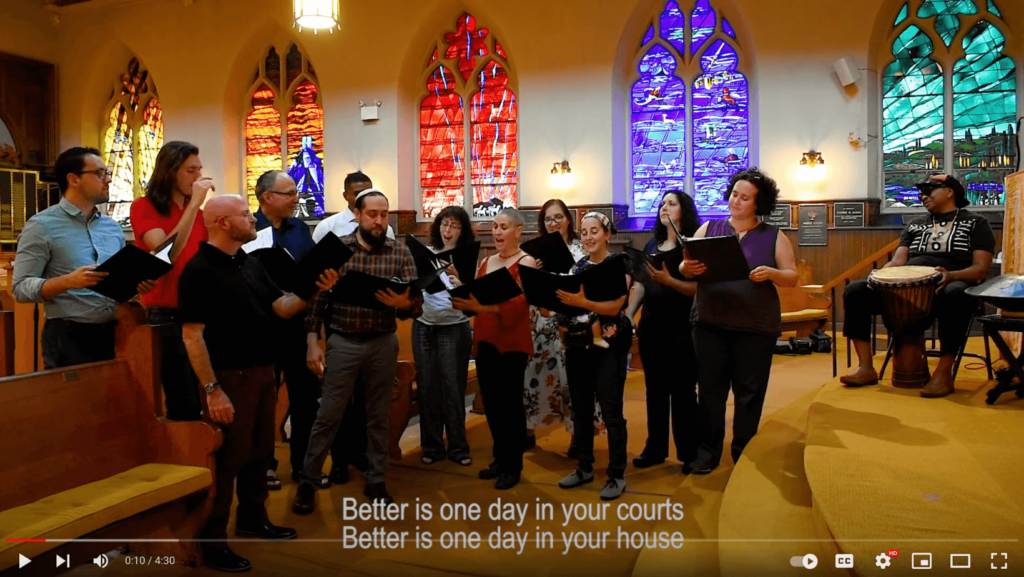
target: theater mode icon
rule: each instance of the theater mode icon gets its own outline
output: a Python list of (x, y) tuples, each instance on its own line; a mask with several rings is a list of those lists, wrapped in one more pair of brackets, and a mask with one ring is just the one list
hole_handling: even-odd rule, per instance
[(841, 568), (852, 569), (854, 566), (854, 554), (835, 554), (835, 568)]
[(967, 569), (971, 568), (971, 554), (950, 554), (950, 569)]

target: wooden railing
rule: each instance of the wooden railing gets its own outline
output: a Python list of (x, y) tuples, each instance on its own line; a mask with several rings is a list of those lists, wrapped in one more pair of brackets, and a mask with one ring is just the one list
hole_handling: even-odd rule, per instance
[[(833, 345), (832, 349), (833, 371), (833, 377), (837, 376), (838, 372), (837, 351), (837, 309), (836, 290), (841, 284), (844, 289), (856, 277), (860, 276), (864, 271), (879, 268), (879, 262), (884, 259), (887, 263), (892, 257), (899, 245), (899, 240), (897, 239), (865, 258), (819, 288), (815, 287), (805, 287), (809, 289), (814, 288), (819, 293), (830, 293), (832, 302), (831, 313), (831, 324)], [(846, 346), (848, 368), (852, 362), (850, 346)], [(876, 337), (876, 331), (873, 326), (872, 333), (872, 348), (875, 349)]]

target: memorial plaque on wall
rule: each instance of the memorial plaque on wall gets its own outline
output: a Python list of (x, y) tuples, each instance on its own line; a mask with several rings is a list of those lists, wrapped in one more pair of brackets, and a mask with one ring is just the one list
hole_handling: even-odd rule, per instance
[(827, 246), (827, 215), (828, 207), (824, 204), (807, 204), (799, 206), (798, 239), (799, 246)]
[(768, 215), (764, 219), (765, 222), (782, 229), (792, 229), (792, 215), (791, 204), (777, 204), (774, 210)]
[(862, 228), (866, 226), (865, 207), (865, 202), (837, 202), (833, 204), (833, 220), (835, 228)]

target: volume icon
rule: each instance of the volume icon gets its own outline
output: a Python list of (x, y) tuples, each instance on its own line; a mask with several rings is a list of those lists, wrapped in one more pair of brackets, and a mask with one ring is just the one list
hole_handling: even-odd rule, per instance
[(93, 563), (101, 568), (105, 568), (108, 566), (109, 562), (108, 558), (105, 554), (101, 554), (93, 559)]

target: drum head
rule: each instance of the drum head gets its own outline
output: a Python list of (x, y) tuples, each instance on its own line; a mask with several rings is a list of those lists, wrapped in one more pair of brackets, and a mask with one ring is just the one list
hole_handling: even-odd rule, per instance
[(912, 284), (940, 274), (936, 271), (934, 267), (918, 266), (896, 266), (872, 271), (869, 278), (881, 283), (906, 284)]

